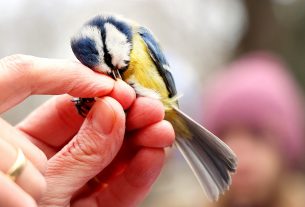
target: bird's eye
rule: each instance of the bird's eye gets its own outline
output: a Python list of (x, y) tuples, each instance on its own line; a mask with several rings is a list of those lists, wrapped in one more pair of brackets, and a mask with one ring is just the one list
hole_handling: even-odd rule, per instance
[(125, 66), (121, 68), (120, 69), (121, 72), (123, 72), (127, 70), (128, 69), (128, 65)]
[(124, 63), (127, 65), (129, 65), (130, 60), (124, 60)]

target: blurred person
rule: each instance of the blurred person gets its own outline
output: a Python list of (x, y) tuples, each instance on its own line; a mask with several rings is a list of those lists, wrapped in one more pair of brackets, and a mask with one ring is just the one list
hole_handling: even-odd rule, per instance
[(216, 78), (212, 79), (206, 89), (204, 98), (205, 102), (203, 111), (204, 125), (221, 138), (234, 150), (238, 158), (238, 166), (237, 173), (233, 176), (231, 189), (213, 206), (230, 207), (293, 207), (304, 206), (305, 200), (305, 185), (304, 178), (298, 172), (303, 156), (304, 122), (303, 99), (298, 87), (280, 59), (266, 52), (256, 52), (244, 56), (231, 64), (228, 68), (220, 73)]
[[(49, 59), (22, 55), (14, 55), (0, 59), (0, 113), (7, 111), (31, 95), (38, 94), (59, 94), (37, 109), (15, 127), (0, 118), (0, 206), (53, 206), (136, 206), (144, 199), (161, 170), (164, 159), (164, 148), (171, 145), (174, 139), (174, 133), (170, 124), (163, 120), (164, 112), (162, 104), (158, 101), (143, 97), (136, 99), (135, 92), (124, 81), (115, 81), (109, 77), (95, 73), (79, 63), (73, 61)], [(85, 119), (78, 114), (71, 100), (71, 96), (82, 97), (99, 97), (96, 101)], [(126, 116), (124, 111), (128, 110)]]

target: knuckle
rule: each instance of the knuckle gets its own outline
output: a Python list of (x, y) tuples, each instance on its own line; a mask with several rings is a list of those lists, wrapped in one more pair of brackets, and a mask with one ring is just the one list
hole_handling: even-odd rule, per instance
[(101, 143), (96, 140), (101, 139), (101, 137), (95, 133), (93, 132), (88, 132), (87, 136), (87, 140), (86, 138), (80, 143), (81, 142), (76, 142), (78, 143), (78, 147), (82, 153), (83, 154), (89, 156), (87, 157), (91, 157), (93, 155), (99, 156), (100, 154), (100, 149), (102, 148)]
[(10, 73), (14, 73), (12, 74), (18, 81), (18, 79), (22, 79), (27, 78), (30, 74), (30, 69), (32, 68), (33, 62), (31, 56), (29, 56), (21, 54), (15, 54), (6, 57), (0, 60), (0, 67), (1, 65), (3, 70), (7, 70)]
[(27, 70), (33, 64), (31, 59), (30, 56), (25, 55), (21, 54), (15, 54), (6, 57), (1, 60), (2, 63), (7, 67), (11, 69), (16, 70), (22, 72)]
[(84, 129), (85, 132), (81, 134), (78, 135), (82, 137), (80, 137), (76, 138), (72, 145), (70, 150), (74, 160), (76, 160), (87, 165), (89, 164), (87, 163), (91, 163), (95, 164), (98, 163), (102, 164), (106, 162), (108, 157), (114, 157), (114, 149), (113, 142), (110, 142), (106, 140), (106, 138), (100, 135), (93, 131), (85, 130)]

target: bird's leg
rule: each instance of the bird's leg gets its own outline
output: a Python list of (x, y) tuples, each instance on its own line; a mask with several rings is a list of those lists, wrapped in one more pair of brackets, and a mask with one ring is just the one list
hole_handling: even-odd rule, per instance
[(93, 98), (82, 98), (78, 97), (80, 98), (73, 98), (72, 101), (72, 103), (73, 101), (78, 112), (82, 117), (86, 117), (87, 113), (88, 113), (92, 106), (95, 101), (95, 99)]

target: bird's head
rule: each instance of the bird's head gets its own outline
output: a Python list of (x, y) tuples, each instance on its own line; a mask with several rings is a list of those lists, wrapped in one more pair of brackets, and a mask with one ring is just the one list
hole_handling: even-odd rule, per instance
[(103, 16), (101, 15), (94, 18), (87, 23), (72, 37), (71, 42), (71, 46), (74, 53), (78, 60), (85, 65), (94, 70), (100, 72), (104, 73), (109, 74), (115, 70), (122, 71), (128, 67), (130, 59), (130, 53), (132, 46), (132, 30), (130, 25), (125, 21), (112, 16)]

